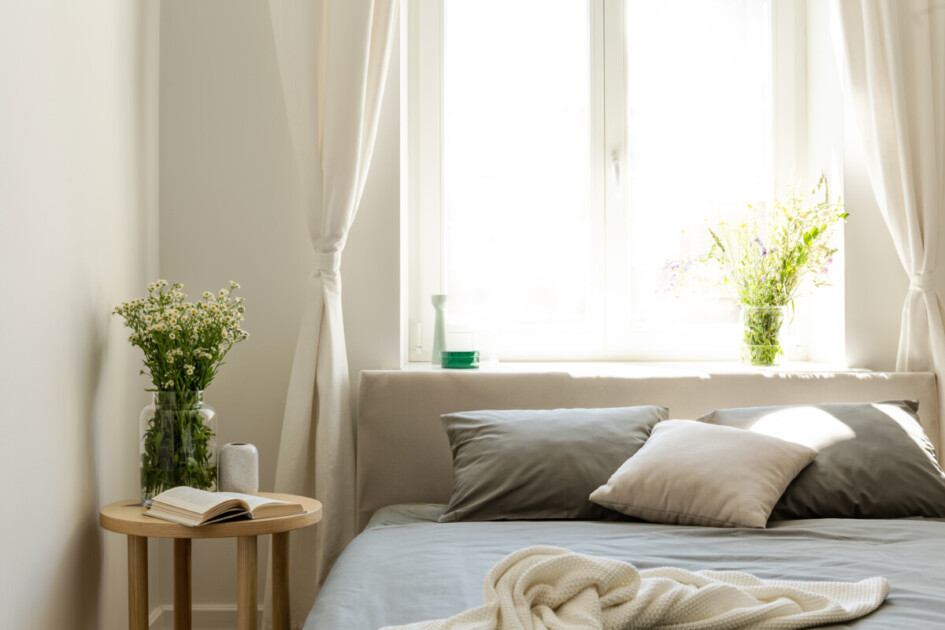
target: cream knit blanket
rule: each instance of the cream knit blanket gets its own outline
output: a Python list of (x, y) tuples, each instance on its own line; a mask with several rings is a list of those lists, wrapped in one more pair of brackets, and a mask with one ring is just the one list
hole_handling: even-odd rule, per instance
[(675, 568), (656, 568), (639, 571), (629, 563), (574, 553), (560, 548), (538, 546), (515, 551), (495, 565), (485, 577), (483, 604), (450, 618), (383, 628), (387, 630), (618, 630), (648, 628), (683, 630), (721, 630), (759, 628), (782, 629), (804, 628), (851, 620), (866, 615), (879, 607), (889, 593), (889, 584), (884, 578), (874, 577), (854, 583), (763, 580), (743, 572), (691, 571)]

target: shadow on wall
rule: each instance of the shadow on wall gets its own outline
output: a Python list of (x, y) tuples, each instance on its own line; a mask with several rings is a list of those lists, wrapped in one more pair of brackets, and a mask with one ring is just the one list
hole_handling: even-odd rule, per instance
[[(76, 506), (90, 506), (83, 511), (70, 539), (64, 542), (59, 566), (55, 573), (56, 581), (47, 591), (51, 593), (75, 592), (76, 585), (96, 585), (100, 583), (102, 572), (102, 541), (97, 512), (101, 496), (100, 450), (97, 438), (101, 433), (96, 425), (100, 418), (99, 405), (107, 340), (106, 334), (108, 322), (102, 322), (101, 305), (93, 303), (96, 296), (93, 292), (83, 311), (86, 320), (81, 327), (87, 332), (84, 337), (86, 344), (83, 355), (87, 357), (85, 369), (75, 377), (80, 380), (78, 389), (82, 394), (82, 404), (76, 419), (81, 425), (81, 431), (77, 432), (81, 443), (76, 445), (74, 450), (82, 459), (81, 477), (86, 482), (70, 486), (79, 489), (79, 496), (74, 498)], [(99, 597), (74, 597), (71, 605), (75, 628), (99, 628)], [(37, 628), (54, 628), (62, 619), (62, 602), (54, 601), (43, 608)]]

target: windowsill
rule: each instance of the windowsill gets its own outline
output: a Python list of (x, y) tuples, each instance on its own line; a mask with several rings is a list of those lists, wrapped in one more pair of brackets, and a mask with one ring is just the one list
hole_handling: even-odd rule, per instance
[(446, 369), (428, 362), (409, 362), (402, 369), (409, 371), (437, 371), (460, 372), (467, 371), (519, 373), (524, 372), (566, 372), (576, 376), (651, 376), (655, 375), (694, 376), (718, 374), (779, 374), (783, 373), (798, 374), (853, 373), (866, 373), (871, 370), (814, 362), (788, 362), (778, 367), (754, 367), (735, 362), (507, 362), (485, 363), (475, 370), (462, 370)]

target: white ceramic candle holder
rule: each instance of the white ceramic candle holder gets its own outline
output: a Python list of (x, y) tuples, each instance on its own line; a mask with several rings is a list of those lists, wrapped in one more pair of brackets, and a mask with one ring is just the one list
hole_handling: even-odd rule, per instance
[(229, 443), (221, 446), (219, 461), (219, 491), (252, 494), (258, 492), (259, 487), (258, 474), (258, 452), (254, 444), (242, 443)]

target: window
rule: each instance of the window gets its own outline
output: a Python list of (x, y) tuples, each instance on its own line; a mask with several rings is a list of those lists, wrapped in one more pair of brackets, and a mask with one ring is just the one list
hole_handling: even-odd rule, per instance
[(666, 262), (696, 255), (709, 248), (705, 223), (735, 215), (749, 203), (763, 208), (778, 180), (790, 181), (800, 157), (784, 128), (798, 130), (791, 98), (797, 98), (793, 20), (779, 26), (772, 12), (785, 11), (785, 3), (754, 0), (414, 0), (408, 5), (406, 179), (408, 213), (410, 360), (429, 360), (433, 326), (432, 294), (447, 293), (451, 345), (474, 345), (510, 360), (735, 359), (738, 345), (737, 307), (718, 292), (696, 287), (678, 295), (670, 290)]

